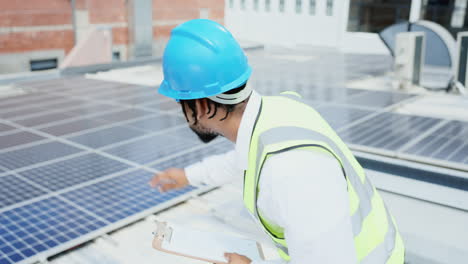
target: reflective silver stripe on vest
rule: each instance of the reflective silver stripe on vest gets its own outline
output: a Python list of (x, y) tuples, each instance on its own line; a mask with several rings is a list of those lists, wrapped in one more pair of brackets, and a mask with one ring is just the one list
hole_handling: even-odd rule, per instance
[(276, 247), (277, 248), (281, 250), (288, 255), (289, 255), (289, 253), (288, 248), (279, 243), (278, 243), (274, 241), (274, 243)]
[[(387, 216), (387, 220), (389, 224), (388, 230), (383, 242), (374, 249), (366, 256), (362, 259), (360, 263), (362, 264), (385, 263), (392, 254), (395, 245), (396, 235), (396, 230), (393, 221), (387, 208), (385, 207), (386, 212)], [(385, 262), (382, 262), (383, 259)]]
[[(259, 161), (263, 153), (266, 146), (282, 142), (296, 140), (310, 140), (326, 143), (340, 159), (346, 176), (349, 179), (359, 198), (359, 208), (351, 217), (354, 236), (356, 236), (361, 232), (363, 220), (368, 216), (372, 209), (371, 200), (374, 194), (374, 189), (372, 185), (366, 178), (363, 184), (359, 177), (340, 148), (336, 145), (334, 141), (320, 133), (315, 131), (299, 127), (287, 126), (289, 127), (279, 127), (270, 129), (260, 134), (257, 152), (257, 162), (256, 175), (259, 175), (259, 170), (261, 165)], [(388, 230), (383, 245), (379, 245), (370, 255), (376, 255), (381, 256), (378, 263), (384, 263), (384, 261), (390, 257), (394, 247), (396, 235), (396, 230), (387, 210), (387, 218), (390, 219), (388, 223)], [(255, 180), (255, 201), (257, 201), (257, 189), (258, 179)], [(361, 263), (372, 263), (363, 260)], [(328, 150), (325, 146), (319, 145), (324, 149)], [(257, 211), (256, 204), (254, 205), (255, 211)], [(297, 146), (297, 148), (302, 146)]]
[[(370, 182), (366, 180), (364, 184), (363, 184), (353, 168), (344, 156), (339, 148), (335, 146), (336, 150), (332, 147), (331, 143), (329, 145), (342, 161), (342, 165), (346, 175), (349, 179), (355, 190), (360, 200), (358, 210), (351, 216), (351, 220), (353, 228), (353, 233), (355, 237), (361, 232), (363, 219), (369, 215), (372, 209), (371, 200), (374, 193), (374, 189)], [(296, 127), (278, 127), (264, 132), (259, 136), (259, 140), (257, 156), (257, 160), (259, 160), (264, 150), (265, 146), (291, 140), (312, 140), (327, 143), (332, 142), (328, 137), (326, 137), (319, 133), (307, 129)], [(257, 166), (257, 173), (260, 168)]]

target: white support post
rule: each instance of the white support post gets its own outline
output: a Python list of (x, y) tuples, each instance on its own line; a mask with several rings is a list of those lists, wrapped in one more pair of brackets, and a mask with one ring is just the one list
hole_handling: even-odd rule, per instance
[(420, 20), (422, 5), (422, 0), (412, 0), (411, 3), (410, 17), (409, 20), (411, 22), (416, 22)]

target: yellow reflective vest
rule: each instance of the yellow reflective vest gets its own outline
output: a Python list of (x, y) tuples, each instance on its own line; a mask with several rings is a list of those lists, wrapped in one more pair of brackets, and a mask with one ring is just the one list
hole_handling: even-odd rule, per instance
[[(336, 158), (339, 162), (345, 175), (349, 195), (352, 227), (354, 236), (354, 241), (358, 262), (364, 264), (374, 264), (379, 263), (400, 264), (404, 263), (404, 245), (394, 220), (387, 209), (380, 195), (366, 176), (364, 171), (349, 149), (328, 124), (314, 109), (301, 101), (296, 93), (288, 92), (280, 96), (263, 96), (260, 108), (252, 134), (249, 151), (249, 158), (248, 167), (244, 177), (244, 190), (243, 197), (245, 206), (261, 223), (277, 247), (280, 255), (284, 259), (289, 260), (288, 249), (284, 236), (283, 228), (267, 221), (257, 209), (258, 185), (263, 165), (270, 156), (293, 149), (302, 149), (325, 152)], [(311, 164), (311, 173), (313, 173), (313, 164)], [(314, 208), (307, 208), (307, 210), (314, 210)]]

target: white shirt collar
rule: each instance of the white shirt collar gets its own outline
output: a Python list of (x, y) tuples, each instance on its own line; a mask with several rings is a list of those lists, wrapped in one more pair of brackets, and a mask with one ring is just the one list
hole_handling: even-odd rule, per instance
[(244, 111), (238, 131), (235, 149), (239, 168), (243, 170), (247, 170), (248, 166), (248, 157), (250, 145), (250, 141), (257, 116), (259, 112), (261, 103), (261, 95), (254, 90), (251, 95)]

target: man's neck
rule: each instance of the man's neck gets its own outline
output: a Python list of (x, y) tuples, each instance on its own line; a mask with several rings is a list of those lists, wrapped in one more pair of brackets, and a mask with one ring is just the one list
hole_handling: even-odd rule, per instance
[(224, 121), (228, 121), (220, 128), (222, 134), (228, 139), (234, 143), (236, 142), (237, 138), (238, 132), (242, 118), (243, 113), (239, 113), (241, 114), (232, 115), (229, 119)]

